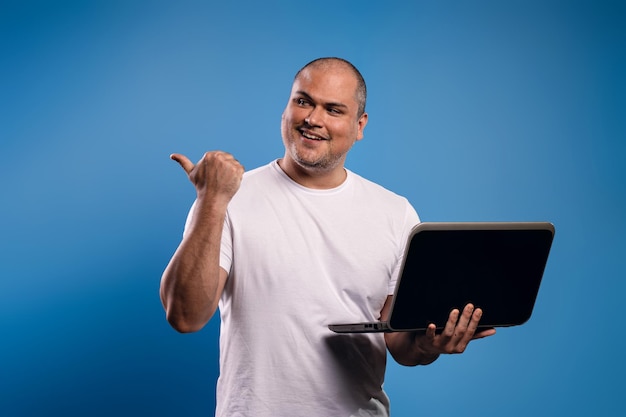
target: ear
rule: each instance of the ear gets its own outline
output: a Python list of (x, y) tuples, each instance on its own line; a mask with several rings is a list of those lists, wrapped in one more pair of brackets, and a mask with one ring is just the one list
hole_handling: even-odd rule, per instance
[(360, 117), (357, 122), (357, 128), (358, 128), (356, 140), (361, 140), (363, 137), (363, 132), (368, 120), (368, 115), (367, 113), (363, 113)]

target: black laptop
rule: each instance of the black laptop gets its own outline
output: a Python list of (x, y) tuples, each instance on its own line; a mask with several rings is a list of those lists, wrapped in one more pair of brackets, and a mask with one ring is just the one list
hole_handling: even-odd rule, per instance
[(531, 316), (551, 247), (555, 231), (554, 225), (547, 222), (424, 222), (416, 225), (409, 236), (400, 276), (396, 284), (388, 321), (382, 322), (332, 324), (328, 328), (338, 333), (357, 333), (403, 331), (424, 331), (431, 322), (439, 329), (443, 329), (453, 308), (461, 309), (470, 302), (484, 311), (478, 328), (515, 326), (525, 323)]

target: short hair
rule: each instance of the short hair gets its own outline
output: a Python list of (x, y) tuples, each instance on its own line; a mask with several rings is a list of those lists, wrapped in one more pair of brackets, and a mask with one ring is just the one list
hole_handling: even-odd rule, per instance
[(310, 67), (327, 67), (331, 65), (342, 64), (350, 70), (357, 80), (357, 87), (354, 95), (358, 105), (357, 118), (364, 114), (366, 105), (367, 93), (366, 83), (362, 75), (356, 67), (352, 63), (345, 59), (337, 57), (321, 57), (323, 58), (318, 58), (304, 65), (295, 75), (294, 79), (295, 81), (304, 70)]

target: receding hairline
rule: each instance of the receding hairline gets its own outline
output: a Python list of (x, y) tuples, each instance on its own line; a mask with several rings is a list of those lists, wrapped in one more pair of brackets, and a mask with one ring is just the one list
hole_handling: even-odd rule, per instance
[(345, 59), (337, 57), (324, 57), (322, 58), (318, 58), (304, 65), (296, 74), (293, 81), (297, 80), (303, 71), (310, 68), (318, 68), (322, 69), (336, 67), (345, 68), (354, 76), (357, 82), (357, 86), (355, 92), (355, 98), (358, 105), (357, 116), (360, 117), (365, 111), (367, 95), (367, 90), (365, 81), (361, 73), (352, 63)]

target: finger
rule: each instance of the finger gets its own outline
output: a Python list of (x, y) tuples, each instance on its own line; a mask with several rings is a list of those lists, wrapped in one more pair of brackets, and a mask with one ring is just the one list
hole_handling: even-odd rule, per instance
[(240, 161), (235, 158), (234, 155), (230, 154), (231, 153), (222, 152), (221, 155), (225, 157), (224, 158), (225, 160), (234, 162), (239, 166), (242, 168), (243, 168), (243, 166), (240, 162)]
[(459, 328), (459, 334), (462, 336), (458, 342), (457, 347), (460, 352), (464, 351), (470, 341), (474, 339), (474, 335), (477, 328), (480, 320), (482, 316), (482, 310), (479, 308), (474, 309), (473, 305), (468, 304), (465, 308), (462, 320), (466, 320), (469, 315), (469, 321), (465, 328)]
[(436, 324), (430, 323), (425, 330), (424, 334), (414, 333), (413, 337), (415, 343), (415, 339), (421, 339), (420, 343), (422, 352), (431, 352), (438, 355), (439, 349), (436, 345), (435, 338), (436, 340)]
[(448, 320), (441, 334), (441, 336), (447, 340), (451, 339), (454, 335), (456, 326), (459, 318), (459, 309), (454, 309), (450, 312)]
[(487, 337), (492, 335), (496, 333), (495, 328), (491, 327), (487, 328), (483, 328), (478, 330), (478, 326), (482, 318), (483, 312), (481, 308), (476, 308), (472, 316), (472, 319), (468, 328), (468, 333), (471, 332), (472, 336), (471, 340)]
[(174, 161), (178, 162), (188, 175), (193, 170), (194, 166), (194, 164), (185, 156), (181, 154), (177, 154), (175, 153), (171, 155), (170, 154), (170, 159), (174, 160)]
[(491, 336), (496, 334), (496, 329), (494, 328), (485, 328), (487, 329), (482, 329), (477, 333), (473, 334), (472, 340), (479, 339)]
[(482, 314), (482, 310), (475, 311), (474, 304), (468, 303), (464, 308), (455, 330), (455, 335), (457, 339), (457, 343), (462, 347), (470, 341), (473, 334), (477, 327), (479, 321)]
[[(457, 343), (457, 351), (460, 353), (464, 352), (469, 342), (475, 339), (478, 339), (489, 336), (496, 331), (490, 332), (488, 328), (487, 331), (481, 331), (477, 336), (475, 333), (483, 313), (482, 309), (476, 307), (471, 313), (470, 317), (470, 321), (465, 329), (459, 329), (459, 332), (462, 336)], [(467, 310), (471, 310), (467, 305), (463, 312), (465, 316)]]
[(478, 308), (475, 308), (470, 317), (471, 318), (468, 324), (467, 328), (467, 332), (472, 334), (475, 332), (482, 317), (482, 309)]
[(434, 341), (436, 332), (436, 325), (432, 323), (430, 323), (427, 328), (425, 332), (425, 337), (426, 335), (427, 340), (431, 342)]
[(468, 303), (464, 308), (460, 318), (459, 319), (457, 325), (457, 330), (460, 332), (465, 332), (468, 328), (474, 316), (474, 304)]

